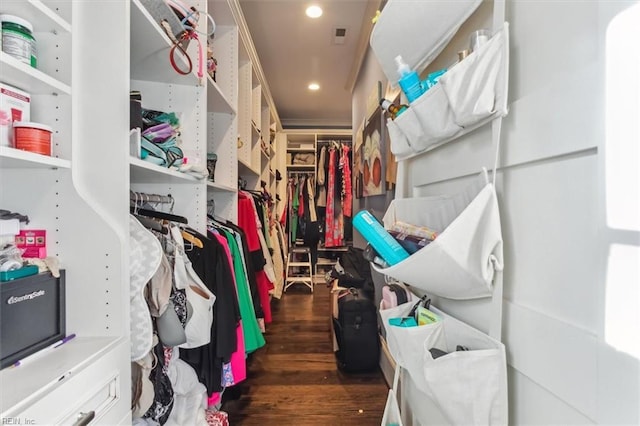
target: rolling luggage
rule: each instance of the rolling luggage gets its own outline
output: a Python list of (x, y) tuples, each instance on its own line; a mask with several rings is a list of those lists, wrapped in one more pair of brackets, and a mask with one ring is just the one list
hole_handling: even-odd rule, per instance
[(377, 310), (373, 300), (369, 298), (365, 290), (352, 287), (347, 290), (343, 290), (338, 294), (337, 315), (333, 319), (335, 334), (338, 346), (336, 357), (338, 367), (345, 372), (363, 372), (375, 370), (378, 366), (379, 362), (380, 345), (378, 333), (377, 316)]

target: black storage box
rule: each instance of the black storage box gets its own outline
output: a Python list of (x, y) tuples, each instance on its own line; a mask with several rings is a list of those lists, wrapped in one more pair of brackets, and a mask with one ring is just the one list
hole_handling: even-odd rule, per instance
[(65, 270), (60, 270), (60, 278), (55, 278), (49, 273), (44, 273), (14, 280), (0, 283), (1, 296), (0, 313), (0, 353), (1, 357), (0, 368), (8, 366), (48, 346), (65, 337)]

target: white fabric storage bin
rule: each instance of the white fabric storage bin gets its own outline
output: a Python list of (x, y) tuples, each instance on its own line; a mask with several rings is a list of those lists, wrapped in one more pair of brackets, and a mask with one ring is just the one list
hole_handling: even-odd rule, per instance
[(507, 74), (509, 53), (508, 48), (508, 23), (504, 23), (504, 27), (492, 37), (489, 41), (453, 67), (441, 77), (436, 87), (440, 86), (447, 99), (455, 123), (462, 127), (472, 126), (493, 115), (506, 115), (507, 111), (506, 99), (507, 85)]
[(411, 301), (390, 309), (382, 310), (380, 312), (381, 319), (386, 332), (386, 338), (389, 350), (396, 363), (406, 370), (413, 380), (417, 388), (421, 391), (430, 394), (430, 389), (427, 385), (423, 372), (424, 364), (424, 343), (428, 338), (432, 341), (444, 341), (442, 322), (427, 325), (412, 327), (402, 327), (394, 326), (389, 324), (389, 319), (406, 317), (416, 302)]
[[(505, 347), (502, 343), (452, 317), (432, 306), (429, 309), (440, 316), (441, 321), (433, 324), (414, 327), (397, 327), (389, 324), (389, 318), (405, 317), (416, 302), (409, 302), (395, 308), (379, 311), (387, 334), (387, 344), (396, 363), (407, 371), (417, 389), (430, 398), (442, 415), (454, 425), (506, 425), (508, 418), (507, 384)], [(429, 350), (435, 348), (449, 353), (434, 360)], [(469, 351), (456, 351), (457, 344), (467, 347)]]
[(392, 425), (403, 426), (403, 422), (397, 397), (398, 382), (400, 373), (400, 366), (396, 362), (396, 365), (392, 387), (388, 390), (388, 395), (381, 423), (381, 426), (390, 426)]
[(387, 128), (389, 133), (390, 143), (390, 147), (391, 151), (395, 156), (402, 157), (412, 154), (414, 152), (409, 143), (407, 138), (405, 134), (393, 120), (387, 118)]
[(372, 31), (370, 42), (371, 47), (389, 81), (396, 84), (399, 78), (395, 61), (396, 56), (401, 55), (406, 63), (413, 69), (420, 73), (437, 57), (462, 25), (481, 3), (481, 0), (431, 0), (427, 1), (405, 0), (389, 0), (386, 4)]
[[(424, 349), (424, 358), (423, 371), (428, 393), (445, 416), (455, 425), (508, 425), (508, 413), (507, 378), (505, 348), (502, 343), (433, 307), (429, 308), (443, 318), (441, 333), (428, 335), (423, 343)], [(429, 351), (434, 347), (450, 353), (434, 359)], [(469, 351), (456, 351), (457, 344), (467, 347)]]
[[(436, 85), (431, 88), (410, 105), (408, 109), (395, 119), (394, 123), (402, 133), (401, 135), (395, 130), (389, 134), (393, 153), (401, 160), (450, 141), (472, 131), (497, 117), (507, 115), (509, 47), (508, 24), (505, 22), (503, 28), (494, 35), (488, 42), (443, 74)], [(410, 149), (400, 149), (393, 151), (393, 145), (405, 147), (409, 145)]]
[(488, 180), (487, 174), (484, 170), (480, 177), (462, 192), (454, 196), (442, 196), (402, 199), (393, 200), (383, 218), (384, 225), (388, 229), (396, 220), (420, 226), (426, 226), (441, 232), (435, 240), (406, 259), (388, 268), (372, 267), (378, 272), (435, 295), (451, 299), (471, 299), (491, 296), (493, 278), (496, 270), (502, 270), (503, 259), (502, 235), (496, 194), (493, 186)]
[(406, 136), (410, 146), (415, 152), (419, 152), (423, 151), (429, 147), (449, 138), (462, 130), (454, 121), (452, 111), (446, 96), (439, 85), (436, 85), (424, 93), (417, 99), (415, 100), (407, 110), (394, 120)]

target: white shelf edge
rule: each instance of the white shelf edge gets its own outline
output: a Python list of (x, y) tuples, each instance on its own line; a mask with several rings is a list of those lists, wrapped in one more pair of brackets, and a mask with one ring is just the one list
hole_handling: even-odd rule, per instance
[(237, 189), (233, 187), (227, 185), (221, 184), (215, 182), (207, 181), (207, 187), (215, 191), (226, 192), (228, 192), (233, 193), (237, 191)]
[(168, 177), (174, 179), (183, 180), (189, 182), (196, 182), (200, 181), (200, 180), (190, 175), (174, 170), (159, 166), (150, 162), (140, 159), (133, 157), (129, 157), (130, 166), (136, 167), (153, 173), (156, 173), (159, 177), (162, 176)]
[(299, 169), (315, 169), (315, 165), (286, 165), (287, 169), (294, 169), (292, 170)]
[(56, 387), (62, 378), (76, 375), (82, 370), (90, 365), (96, 359), (118, 344), (121, 338), (113, 337), (84, 337), (78, 336), (64, 345), (42, 356), (30, 363), (13, 368), (9, 367), (0, 371), (0, 382), (14, 385), (13, 392), (4, 392), (1, 396), (2, 413), (0, 415), (4, 418), (12, 417), (26, 406)]
[[(212, 96), (217, 96), (221, 98), (225, 102), (225, 106), (230, 113), (236, 115), (237, 111), (236, 110), (227, 97), (220, 88), (220, 86), (207, 74), (206, 78), (210, 85), (214, 89), (208, 88), (208, 90), (215, 90), (217, 95)], [(208, 105), (207, 107), (208, 111), (213, 112), (219, 112), (214, 109), (210, 109)]]
[[(37, 69), (23, 63), (4, 52), (0, 52), (0, 63), (10, 67), (17, 71), (30, 77), (64, 94), (71, 95), (71, 87)], [(7, 70), (2, 70), (4, 75)], [(5, 77), (3, 74), (3, 80)]]
[(72, 25), (56, 13), (41, 1), (39, 0), (29, 0), (29, 2), (33, 7), (37, 9), (50, 19), (62, 29), (66, 32), (71, 33), (72, 31)]
[(25, 168), (52, 168), (71, 169), (71, 161), (48, 156), (9, 147), (0, 146), (0, 163), (3, 168), (16, 168), (20, 167)]
[(287, 152), (301, 152), (299, 153), (306, 152), (314, 152), (317, 150), (314, 148), (289, 148), (288, 147)]
[(248, 163), (243, 160), (239, 158), (238, 161), (239, 165), (241, 165), (243, 169), (244, 170), (248, 171), (252, 174), (259, 177), (260, 173), (251, 167)]

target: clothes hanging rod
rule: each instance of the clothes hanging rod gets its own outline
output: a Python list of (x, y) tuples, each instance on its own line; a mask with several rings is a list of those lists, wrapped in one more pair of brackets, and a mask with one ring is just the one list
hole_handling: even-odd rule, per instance
[(173, 204), (176, 200), (169, 194), (165, 196), (157, 194), (149, 194), (141, 192), (130, 191), (130, 201), (137, 203), (150, 203)]

